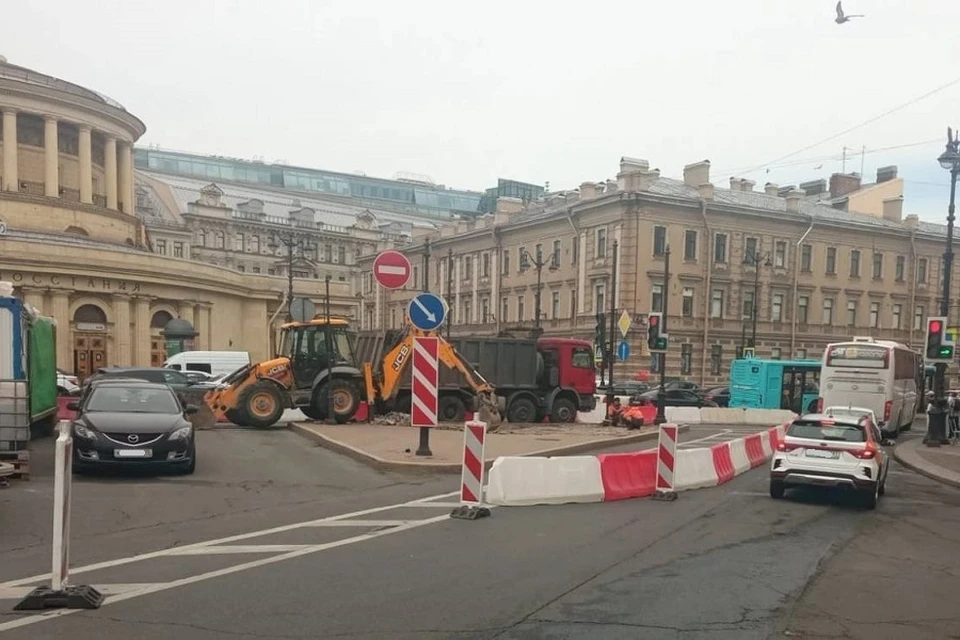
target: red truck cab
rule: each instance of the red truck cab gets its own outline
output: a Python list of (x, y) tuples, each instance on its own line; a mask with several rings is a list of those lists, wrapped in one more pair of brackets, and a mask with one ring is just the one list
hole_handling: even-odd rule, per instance
[(550, 419), (555, 422), (574, 422), (577, 411), (592, 411), (596, 405), (596, 374), (593, 347), (589, 341), (569, 338), (542, 337), (537, 340), (537, 349), (543, 359), (544, 367), (541, 386), (546, 395), (544, 405), (550, 409)]

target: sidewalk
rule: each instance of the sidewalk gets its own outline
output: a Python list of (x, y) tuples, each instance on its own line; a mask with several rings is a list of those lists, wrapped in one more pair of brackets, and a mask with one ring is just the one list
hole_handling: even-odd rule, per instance
[[(361, 462), (382, 470), (417, 472), (460, 472), (463, 452), (463, 429), (454, 427), (431, 428), (430, 441), (431, 456), (419, 457), (415, 455), (419, 440), (419, 430), (409, 427), (369, 424), (331, 425), (309, 422), (290, 423), (291, 430), (323, 447), (351, 457)], [(584, 425), (544, 425), (515, 429), (503, 428), (487, 435), (485, 457), (488, 464), (500, 456), (549, 456), (572, 455), (657, 438), (658, 434), (656, 427), (648, 427), (635, 431), (619, 428)]]
[(894, 457), (903, 465), (921, 474), (949, 485), (960, 488), (960, 445), (944, 445), (932, 448), (923, 444), (922, 437), (912, 437), (897, 444), (894, 450)]

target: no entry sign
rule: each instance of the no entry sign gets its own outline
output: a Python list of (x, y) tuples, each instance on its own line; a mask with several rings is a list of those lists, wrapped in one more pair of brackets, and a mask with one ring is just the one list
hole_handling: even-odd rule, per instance
[(386, 289), (398, 289), (406, 286), (410, 278), (412, 270), (409, 259), (403, 254), (397, 251), (389, 250), (380, 253), (375, 259), (373, 265), (373, 271), (376, 281)]

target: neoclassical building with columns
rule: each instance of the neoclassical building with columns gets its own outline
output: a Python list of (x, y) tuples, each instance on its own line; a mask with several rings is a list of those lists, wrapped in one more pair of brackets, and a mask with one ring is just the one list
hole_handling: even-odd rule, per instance
[[(145, 124), (115, 101), (89, 89), (8, 62), (0, 56), (0, 159), (0, 281), (9, 281), (28, 302), (57, 321), (57, 361), (60, 368), (84, 377), (99, 366), (155, 366), (165, 360), (165, 345), (160, 331), (173, 317), (188, 320), (196, 329), (195, 349), (248, 350), (254, 359), (270, 356), (275, 327), (286, 318), (282, 304), (288, 280), (277, 275), (244, 272), (228, 267), (152, 251), (148, 228), (136, 216), (137, 197), (132, 145), (145, 133)], [(353, 315), (357, 302), (350, 279), (330, 282), (331, 311), (336, 314)], [(324, 295), (324, 281), (300, 279), (294, 283), (294, 294), (313, 298), (319, 309)]]

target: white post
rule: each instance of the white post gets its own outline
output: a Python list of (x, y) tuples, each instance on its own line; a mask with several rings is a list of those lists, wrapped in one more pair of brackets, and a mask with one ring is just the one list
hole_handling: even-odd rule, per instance
[(62, 420), (58, 426), (59, 434), (55, 446), (54, 512), (51, 587), (52, 591), (61, 591), (68, 581), (69, 567), (69, 538), (72, 471), (72, 446), (71, 421)]

